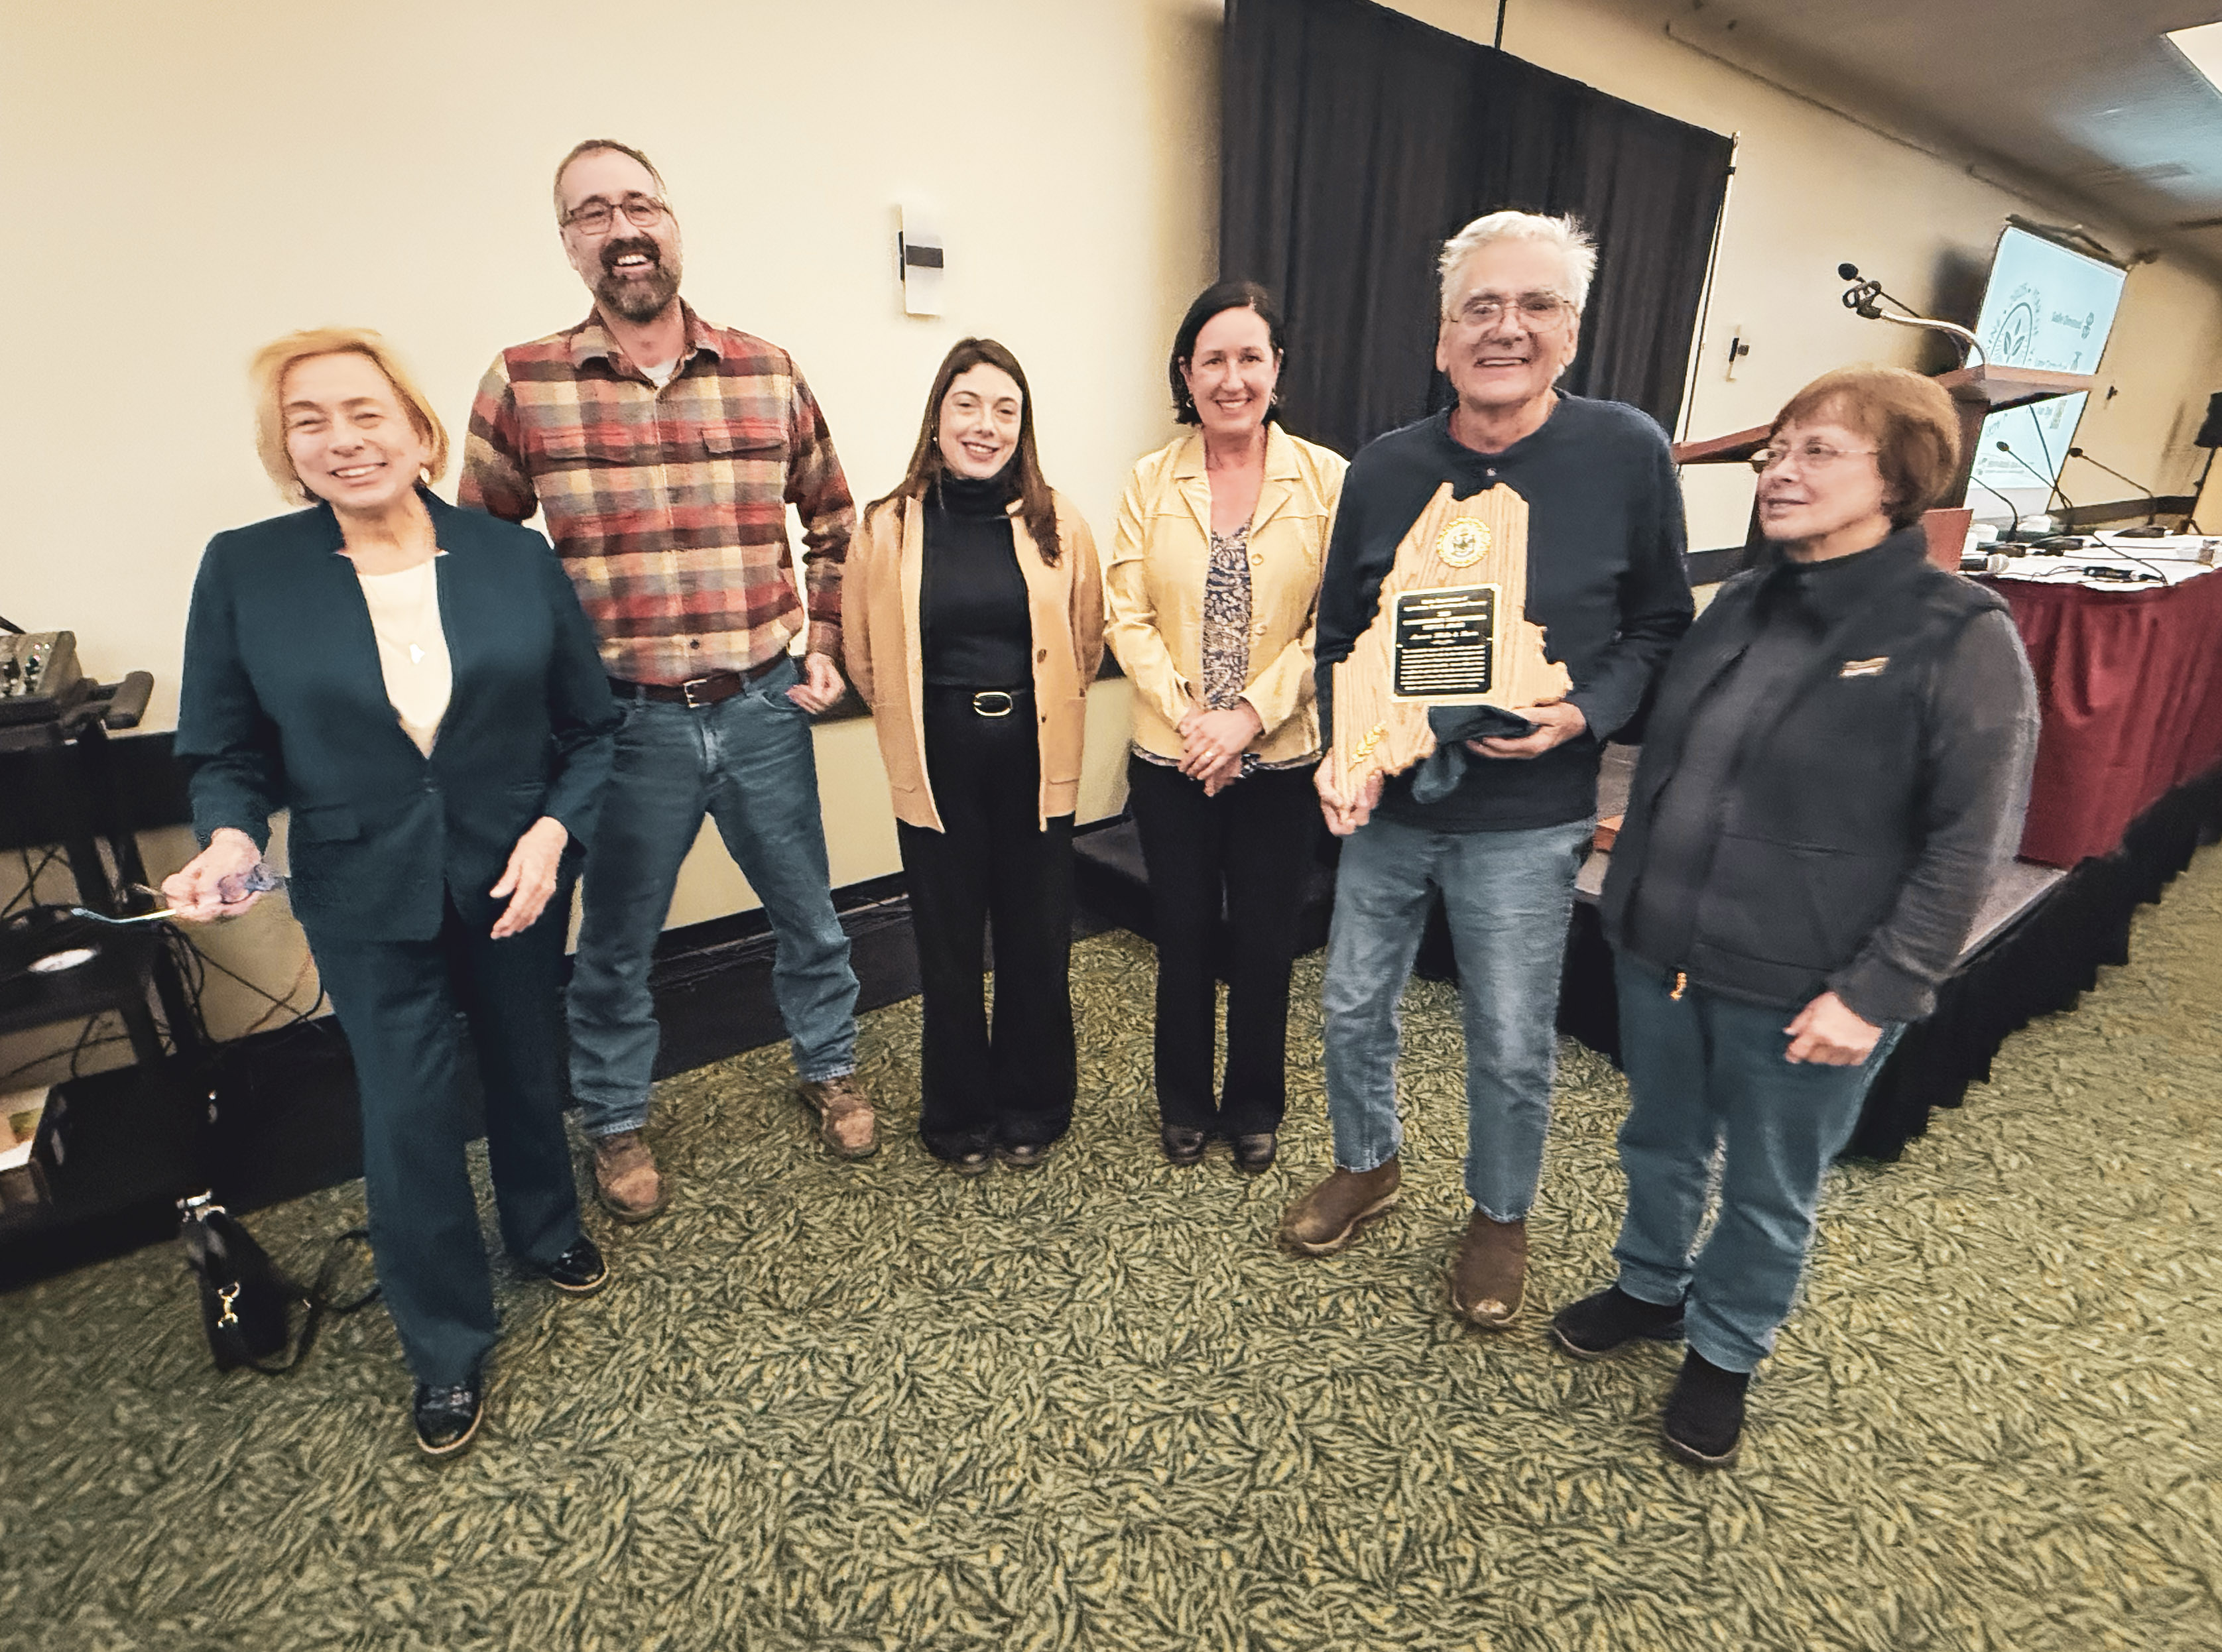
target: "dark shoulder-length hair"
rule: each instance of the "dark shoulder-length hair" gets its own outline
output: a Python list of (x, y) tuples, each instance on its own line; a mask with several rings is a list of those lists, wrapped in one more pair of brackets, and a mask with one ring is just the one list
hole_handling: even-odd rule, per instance
[(904, 479), (894, 489), (867, 507), (866, 516), (903, 498), (922, 498), (939, 482), (946, 469), (938, 439), (942, 406), (956, 378), (977, 365), (992, 365), (1010, 376), (1021, 392), (1020, 430), (1015, 455), (1020, 518), (1045, 564), (1055, 566), (1060, 554), (1053, 494), (1043, 474), (1039, 460), (1033, 422), (1033, 402), (1025, 372), (1014, 354), (994, 339), (966, 337), (948, 352), (936, 374), (924, 410), (919, 434)]
[[(1204, 326), (1217, 315), (1233, 309), (1252, 309), (1265, 322), (1276, 357), (1284, 357), (1283, 316), (1270, 291), (1257, 282), (1226, 279), (1209, 287), (1191, 303), (1177, 331), (1167, 368), (1177, 423), (1199, 425), (1200, 416), (1183, 377), (1183, 368), (1193, 360), (1197, 338)], [(1279, 420), (1277, 397), (1265, 413), (1265, 422)]]

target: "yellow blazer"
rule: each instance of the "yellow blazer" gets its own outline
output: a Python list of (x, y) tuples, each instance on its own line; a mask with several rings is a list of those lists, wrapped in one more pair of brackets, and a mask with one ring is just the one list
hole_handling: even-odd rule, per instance
[[(1190, 433), (1138, 462), (1121, 500), (1107, 572), (1108, 642), (1133, 685), (1133, 739), (1149, 751), (1176, 759), (1183, 752), (1177, 725), (1201, 691), (1202, 609), (1209, 561), (1211, 504), (1202, 435)], [(1248, 749), (1271, 763), (1315, 754), (1320, 746), (1313, 675), (1315, 610), (1330, 529), (1347, 465), (1333, 450), (1290, 436), (1276, 423), (1268, 426), (1265, 473), (1249, 535), (1252, 595), (1249, 679), (1241, 696), (1259, 711), (1263, 730)]]
[[(917, 827), (944, 830), (926, 774), (923, 716), (924, 692), (920, 608), (924, 511), (918, 499), (905, 497), (871, 510), (851, 541), (843, 575), (843, 660), (852, 686), (870, 708), (898, 820)], [(1076, 812), (1085, 729), (1087, 691), (1096, 674), (1102, 652), (1102, 585), (1097, 551), (1088, 524), (1064, 496), (1054, 495), (1060, 554), (1054, 567), (1043, 560), (1014, 504), (1010, 509), (1015, 553), (1026, 585), (1034, 644), (1033, 673), (1040, 760), (1039, 821)]]

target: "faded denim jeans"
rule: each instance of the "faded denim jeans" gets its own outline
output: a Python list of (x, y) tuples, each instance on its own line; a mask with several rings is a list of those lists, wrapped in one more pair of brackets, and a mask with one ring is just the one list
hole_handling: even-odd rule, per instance
[(585, 863), (582, 923), (568, 997), (572, 1088), (589, 1136), (639, 1129), (646, 1123), (658, 1034), (648, 975), (680, 869), (707, 812), (765, 910), (776, 942), (772, 983), (799, 1076), (817, 1082), (854, 1071), (857, 983), (849, 963), (849, 943), (832, 904), (809, 719), (785, 694), (800, 678), (791, 660), (713, 707), (625, 700), (612, 773)]
[[(1904, 1031), (1902, 1023), (1888, 1023), (1866, 1063), (1852, 1067), (1786, 1061), (1787, 1025), (1798, 1011), (1738, 1002), (1692, 986), (1678, 1000), (1662, 972), (1621, 954), (1615, 961), (1620, 1023), (1632, 1105), (1618, 1136), (1629, 1203), (1615, 1253), (1623, 1292), (1657, 1305), (1684, 1302), (1686, 1343), (1721, 1369), (1748, 1373), (1767, 1354), (1795, 1303), (1823, 1179), (1855, 1128), (1867, 1092)], [(1702, 1249), (1696, 1248), (1718, 1152), (1719, 1216)]]
[(1465, 1181), (1472, 1201), (1493, 1221), (1524, 1219), (1535, 1197), (1549, 1120), (1560, 984), (1576, 876), (1588, 853), (1594, 823), (1589, 819), (1528, 830), (1459, 833), (1429, 830), (1377, 816), (1344, 842), (1338, 876), (1323, 997), (1327, 1085), (1337, 1167), (1359, 1173), (1378, 1167), (1401, 1150), (1396, 1079), (1401, 1031), (1400, 1005), (1434, 889), (1441, 890), (1459, 972), (1466, 1054), (1469, 1141)]

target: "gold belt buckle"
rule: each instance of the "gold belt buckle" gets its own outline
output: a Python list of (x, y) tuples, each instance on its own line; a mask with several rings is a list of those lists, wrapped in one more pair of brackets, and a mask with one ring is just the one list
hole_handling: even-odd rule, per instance
[[(974, 692), (971, 703), (974, 712), (982, 717), (999, 718), (1011, 716), (1015, 705), (1014, 697), (1008, 691), (986, 690)], [(1000, 706), (991, 708), (989, 702), (1001, 701)]]

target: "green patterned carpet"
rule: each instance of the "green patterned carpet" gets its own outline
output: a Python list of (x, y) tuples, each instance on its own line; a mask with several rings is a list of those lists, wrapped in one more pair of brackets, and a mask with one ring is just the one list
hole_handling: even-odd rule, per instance
[[(1459, 1047), (1450, 992), (1419, 984), (1409, 1001), (1407, 1204), (1345, 1257), (1299, 1262), (1271, 1248), (1278, 1209), (1328, 1157), (1318, 1075), (1317, 959), (1299, 979), (1296, 1092), (1283, 1168), (1253, 1184), (1215, 1158), (1185, 1173), (1158, 1161), (1148, 1111), (1148, 949), (1118, 933), (1078, 948), (1083, 1070), (1079, 1127), (1045, 1171), (959, 1180), (914, 1147), (916, 1004), (869, 1017), (866, 1074), (889, 1104), (891, 1147), (861, 1168), (823, 1158), (784, 1090), (784, 1054), (763, 1050), (670, 1083), (660, 1093), (662, 1148), (681, 1192), (657, 1224), (610, 1238), (617, 1282), (583, 1305), (514, 1285), (488, 1428), (468, 1459), (435, 1470), (409, 1441), (396, 1342), (379, 1313), (339, 1323), (294, 1380), (212, 1374), (177, 1259), (158, 1248), (0, 1300), (0, 1644), (10, 1649), (2056, 1649), (2222, 1647), (2222, 852), (2210, 850), (2138, 923), (2133, 958), (2082, 1005), (2012, 1040), (1994, 1079), (1893, 1166), (1848, 1171), (1829, 1203), (1807, 1301), (1759, 1382), (1742, 1466), (1704, 1477), (1662, 1456), (1654, 1417), (1676, 1356), (1656, 1349), (1593, 1367), (1552, 1354), (1540, 1317), (1492, 1340), (1447, 1316), (1440, 1274), (1461, 1221)], [(1570, 1045), (1535, 1242), (1540, 1298), (1561, 1304), (1604, 1278), (1621, 1193), (1610, 1145), (1623, 1088), (1606, 1063)], [(359, 1217), (360, 1189), (341, 1188), (256, 1219), (279, 1258), (304, 1267), (320, 1237)]]

